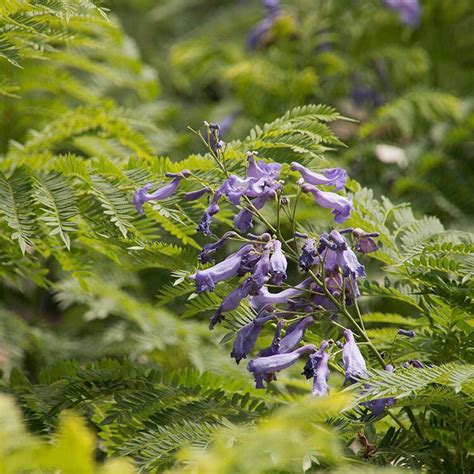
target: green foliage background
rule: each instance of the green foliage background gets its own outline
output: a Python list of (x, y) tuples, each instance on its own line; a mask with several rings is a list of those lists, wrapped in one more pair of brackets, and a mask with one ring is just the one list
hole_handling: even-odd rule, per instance
[[(0, 6), (0, 363), (2, 371), (0, 410), (0, 472), (155, 472), (192, 470), (205, 473), (419, 470), (426, 472), (472, 472), (474, 371), (473, 338), (474, 249), (473, 146), (474, 12), (470, 1), (424, 0), (422, 23), (415, 31), (401, 26), (397, 15), (377, 1), (284, 1), (282, 14), (258, 51), (247, 51), (244, 37), (265, 14), (258, 1), (176, 0), (118, 0), (97, 4), (89, 0), (5, 0)], [(220, 122), (230, 114), (236, 119), (225, 136), (230, 170), (242, 174), (247, 149), (258, 150), (262, 156), (285, 164), (295, 160), (321, 167), (329, 163), (348, 168), (355, 209), (347, 225), (380, 232), (381, 249), (364, 262), (368, 270), (361, 304), (370, 339), (398, 365), (413, 357), (432, 364), (432, 368), (399, 370), (390, 375), (373, 369), (370, 391), (341, 390), (342, 376), (332, 379), (332, 396), (316, 400), (308, 398), (310, 386), (298, 376), (299, 367), (284, 374), (266, 391), (255, 390), (246, 369), (231, 362), (228, 341), (253, 315), (245, 305), (231, 313), (222, 329), (209, 333), (205, 319), (231, 287), (219, 286), (216, 293), (196, 296), (186, 275), (195, 268), (198, 251), (206, 241), (195, 232), (205, 204), (172, 198), (157, 205), (147, 204), (145, 216), (138, 216), (130, 200), (135, 189), (147, 182), (161, 183), (166, 172), (190, 169), (207, 183), (222, 179), (204, 145), (186, 128), (201, 129), (203, 120)], [(355, 105), (351, 98), (355, 74), (384, 97), (382, 106)], [(359, 401), (380, 396), (400, 397), (391, 414), (377, 419), (360, 409)], [(329, 227), (327, 216), (303, 199), (298, 219), (307, 230)], [(311, 344), (338, 335), (335, 327), (319, 320), (306, 337)], [(380, 145), (395, 146), (405, 159), (397, 164), (380, 161)], [(221, 229), (229, 228), (235, 210), (224, 208), (216, 218)], [(395, 338), (399, 326), (415, 329), (414, 340)], [(364, 438), (377, 449), (367, 459)], [(265, 209), (267, 219), (274, 219), (274, 209)]]

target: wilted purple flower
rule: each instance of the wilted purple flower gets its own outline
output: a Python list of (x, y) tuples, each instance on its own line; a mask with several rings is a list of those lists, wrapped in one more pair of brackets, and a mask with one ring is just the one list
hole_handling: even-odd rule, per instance
[(302, 294), (304, 290), (309, 284), (311, 281), (311, 277), (303, 281), (299, 284), (293, 288), (286, 289), (278, 293), (270, 293), (266, 287), (261, 287), (258, 293), (250, 298), (250, 304), (255, 310), (260, 311), (264, 307), (268, 305), (280, 304), (287, 303), (289, 299), (296, 297)]
[[(379, 416), (384, 413), (386, 407), (393, 406), (396, 402), (396, 398), (390, 397), (385, 398), (376, 399), (361, 403), (364, 406), (371, 410), (374, 416)], [(394, 369), (392, 365), (388, 364), (385, 368), (386, 371), (392, 373)], [(366, 384), (366, 388), (370, 388), (370, 384)]]
[(346, 328), (344, 335), (346, 342), (343, 349), (343, 358), (345, 373), (344, 383), (348, 382), (353, 383), (357, 382), (361, 378), (366, 378), (367, 374), (365, 361), (355, 341), (352, 331)]
[(243, 256), (251, 252), (254, 248), (252, 244), (246, 244), (240, 248), (237, 252), (229, 256), (221, 262), (209, 268), (203, 270), (199, 270), (188, 277), (196, 281), (196, 292), (200, 293), (208, 291), (213, 291), (216, 283), (230, 278), (237, 275), (242, 261)]
[(311, 193), (317, 203), (324, 208), (333, 209), (332, 214), (335, 216), (334, 219), (337, 223), (341, 223), (349, 217), (353, 207), (352, 201), (348, 198), (339, 195), (335, 193), (322, 191), (310, 184), (304, 184), (300, 187), (304, 192)]
[(204, 264), (212, 261), (212, 256), (216, 251), (220, 249), (229, 238), (237, 236), (236, 232), (231, 231), (227, 232), (219, 239), (214, 243), (205, 245), (198, 257), (199, 261)]
[(317, 255), (317, 248), (315, 244), (315, 240), (311, 238), (308, 238), (302, 248), (302, 252), (299, 258), (299, 265), (302, 270), (307, 272), (315, 262), (315, 259)]
[(304, 336), (306, 329), (310, 326), (314, 324), (314, 320), (311, 316), (307, 316), (294, 323), (287, 328), (285, 336), (281, 339), (279, 347), (279, 353), (287, 353), (293, 350), (302, 340)]
[(201, 198), (204, 194), (211, 192), (211, 190), (209, 187), (205, 187), (198, 190), (185, 193), (185, 200), (190, 201)]
[(175, 193), (181, 180), (182, 179), (187, 177), (191, 174), (187, 169), (179, 173), (166, 173), (166, 176), (173, 178), (171, 182), (152, 193), (147, 192), (152, 188), (151, 182), (136, 191), (132, 201), (139, 213), (143, 215), (143, 205), (144, 203), (152, 200), (157, 201), (168, 198)]
[(317, 366), (314, 370), (314, 377), (312, 391), (312, 396), (326, 396), (329, 392), (329, 388), (328, 381), (330, 373), (328, 365), (329, 357), (329, 353), (323, 352), (319, 359)]
[(238, 331), (233, 345), (233, 349), (230, 355), (236, 360), (237, 364), (251, 352), (255, 345), (256, 341), (263, 326), (266, 322), (277, 317), (273, 314), (269, 314), (268, 312), (264, 312), (264, 314), (258, 316), (252, 321), (243, 327)]
[(389, 8), (398, 12), (399, 13), (401, 22), (405, 25), (414, 28), (418, 26), (420, 22), (421, 18), (421, 6), (418, 0), (384, 0), (384, 4)]
[(287, 267), (287, 260), (281, 249), (282, 245), (278, 239), (273, 242), (273, 253), (270, 259), (270, 272), (273, 277), (273, 281), (276, 285), (280, 285), (287, 277), (286, 273)]
[(409, 338), (411, 338), (415, 337), (415, 332), (411, 330), (409, 330), (399, 329), (398, 332), (399, 335), (401, 335), (405, 336)]
[(347, 180), (347, 174), (345, 170), (338, 168), (327, 169), (320, 173), (314, 172), (296, 162), (291, 162), (291, 169), (294, 171), (298, 171), (302, 176), (305, 182), (312, 185), (320, 185), (335, 186), (335, 191), (343, 189)]
[(267, 357), (259, 357), (253, 360), (248, 363), (248, 370), (253, 373), (256, 381), (256, 388), (263, 388), (263, 380), (264, 376), (278, 372), (294, 364), (302, 354), (315, 352), (316, 348), (314, 345), (305, 345), (292, 352), (284, 354), (278, 354)]

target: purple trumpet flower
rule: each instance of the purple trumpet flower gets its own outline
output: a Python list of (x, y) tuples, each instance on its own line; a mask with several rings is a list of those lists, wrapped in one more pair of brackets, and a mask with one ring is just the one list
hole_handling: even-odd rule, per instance
[[(378, 417), (384, 413), (386, 407), (393, 406), (396, 402), (396, 398), (392, 397), (388, 397), (384, 398), (376, 399), (361, 403), (361, 405), (365, 406), (371, 411), (373, 415)], [(386, 372), (393, 373), (394, 367), (390, 364), (385, 367)], [(370, 384), (366, 384), (366, 388), (370, 388)]]
[(299, 258), (299, 265), (302, 270), (307, 272), (315, 263), (315, 260), (317, 256), (317, 249), (315, 244), (315, 240), (311, 238), (308, 238), (302, 248), (302, 252)]
[(205, 211), (202, 218), (201, 223), (198, 225), (197, 230), (202, 232), (206, 235), (211, 235), (210, 226), (214, 215), (218, 213), (220, 209), (218, 205), (218, 201), (221, 196), (219, 193), (216, 193), (212, 201)]
[(329, 345), (329, 341), (323, 340), (320, 345), (320, 347), (315, 353), (310, 355), (305, 365), (303, 370), (302, 375), (305, 375), (306, 379), (308, 379), (314, 376), (318, 366), (320, 360), (322, 355)]
[(225, 297), (221, 303), (221, 304), (215, 313), (211, 318), (209, 324), (209, 329), (213, 329), (215, 325), (224, 319), (224, 313), (236, 309), (239, 305), (241, 301), (254, 291), (254, 287), (255, 285), (251, 277), (249, 277), (243, 281), (240, 285)]
[(361, 378), (366, 378), (367, 374), (365, 361), (355, 341), (352, 331), (346, 328), (344, 335), (346, 342), (343, 349), (343, 358), (345, 373), (344, 383), (356, 383)]
[(281, 284), (287, 277), (286, 273), (287, 267), (287, 260), (281, 249), (282, 245), (278, 239), (273, 242), (273, 253), (270, 259), (270, 272), (272, 275), (273, 282), (277, 285), (281, 285)]
[(330, 373), (328, 363), (330, 357), (327, 352), (323, 352), (319, 358), (318, 366), (314, 368), (314, 377), (312, 391), (312, 396), (326, 396), (329, 392), (329, 388), (328, 381)]
[(308, 316), (303, 318), (289, 326), (284, 337), (281, 340), (279, 346), (279, 353), (287, 353), (291, 351), (301, 342), (304, 337), (305, 332), (308, 327), (314, 324), (313, 316)]
[(219, 192), (227, 196), (233, 205), (239, 205), (242, 195), (252, 198), (256, 197), (262, 194), (266, 184), (264, 179), (248, 178), (243, 179), (235, 175), (231, 175), (220, 187)]
[(270, 347), (266, 348), (262, 350), (258, 353), (258, 357), (266, 357), (274, 355), (280, 353), (279, 348), (280, 348), (281, 334), (282, 329), (284, 324), (284, 320), (279, 320), (276, 326), (275, 333)]
[(267, 357), (259, 357), (253, 360), (248, 363), (248, 371), (253, 373), (256, 381), (256, 388), (264, 388), (263, 383), (264, 377), (271, 375), (293, 365), (302, 354), (315, 352), (316, 348), (314, 345), (305, 345), (292, 352), (284, 354), (278, 354)]
[(247, 152), (248, 165), (246, 175), (248, 177), (260, 179), (261, 178), (270, 178), (277, 179), (281, 171), (282, 165), (278, 163), (267, 163), (263, 160), (255, 160), (256, 152)]
[(409, 338), (411, 338), (415, 337), (415, 332), (413, 330), (409, 330), (399, 329), (398, 332), (399, 335), (401, 335), (405, 336)]
[(311, 281), (311, 277), (303, 281), (295, 287), (284, 290), (278, 293), (270, 293), (266, 287), (261, 287), (258, 293), (250, 298), (250, 305), (257, 311), (259, 311), (266, 306), (271, 305), (288, 303), (289, 299), (299, 296), (303, 293), (305, 288), (308, 286)]
[(186, 201), (190, 201), (198, 199), (204, 195), (204, 194), (212, 192), (211, 191), (210, 187), (205, 187), (198, 190), (185, 193), (185, 199)]
[(187, 170), (184, 170), (179, 173), (166, 173), (166, 176), (173, 178), (171, 182), (152, 193), (147, 192), (152, 188), (152, 184), (148, 183), (143, 187), (138, 189), (134, 194), (132, 201), (139, 213), (143, 215), (143, 203), (150, 201), (157, 201), (166, 199), (173, 195), (176, 191), (181, 180), (182, 179), (190, 176), (191, 172)]
[(347, 180), (347, 174), (345, 170), (338, 168), (327, 169), (320, 173), (314, 172), (296, 162), (291, 162), (291, 169), (300, 173), (306, 183), (313, 185), (320, 185), (335, 186), (335, 191), (343, 189)]
[(320, 243), (319, 250), (321, 254), (321, 259), (324, 259), (325, 270), (330, 273), (336, 273), (339, 267), (345, 277), (351, 276), (355, 278), (366, 276), (364, 266), (359, 263), (355, 254), (348, 246), (344, 238), (337, 230), (332, 230), (329, 235), (323, 234), (320, 239)]
[(236, 237), (237, 235), (234, 231), (229, 231), (224, 234), (221, 238), (214, 243), (205, 245), (198, 257), (199, 261), (204, 264), (212, 261), (212, 255), (223, 246), (228, 239), (232, 237)]
[(361, 228), (355, 228), (351, 231), (356, 240), (355, 250), (360, 253), (365, 254), (370, 253), (376, 251), (378, 247), (376, 243), (372, 237), (379, 237), (379, 232), (368, 233), (364, 232)]
[(401, 23), (412, 28), (416, 28), (420, 24), (422, 10), (418, 0), (384, 0), (385, 6), (389, 8), (398, 12), (400, 16)]
[(189, 278), (195, 280), (196, 284), (196, 292), (200, 293), (208, 291), (213, 291), (216, 283), (230, 278), (237, 275), (242, 261), (243, 256), (251, 252), (254, 248), (252, 244), (246, 244), (240, 248), (237, 252), (229, 256), (221, 262), (209, 268), (203, 270), (199, 270), (195, 273), (189, 276)]
[[(276, 190), (282, 185), (276, 181), (272, 180), (271, 182), (271, 186), (267, 186), (261, 194), (251, 200), (252, 205), (258, 210), (264, 207), (265, 204), (268, 199), (273, 199), (276, 194)], [(234, 221), (235, 226), (239, 231), (243, 233), (247, 233), (253, 225), (252, 218), (253, 220), (253, 212), (249, 209), (241, 209), (239, 213), (235, 216)]]
[(254, 283), (254, 288), (256, 292), (264, 285), (267, 280), (268, 275), (270, 266), (270, 248), (264, 248), (262, 255), (256, 264), (251, 278)]
[(234, 219), (235, 228), (242, 233), (247, 233), (253, 225), (252, 218), (253, 220), (253, 214), (251, 210), (245, 209), (241, 209)]
[(334, 216), (334, 220), (338, 223), (342, 223), (349, 217), (351, 212), (353, 209), (353, 205), (351, 200), (343, 196), (330, 192), (321, 191), (311, 184), (302, 184), (301, 188), (304, 192), (312, 194), (317, 204), (324, 208), (333, 209), (332, 213)]
[(264, 311), (263, 314), (258, 316), (252, 321), (239, 330), (233, 344), (233, 349), (230, 356), (236, 359), (237, 364), (253, 350), (257, 339), (264, 324), (268, 321), (275, 318), (277, 316)]

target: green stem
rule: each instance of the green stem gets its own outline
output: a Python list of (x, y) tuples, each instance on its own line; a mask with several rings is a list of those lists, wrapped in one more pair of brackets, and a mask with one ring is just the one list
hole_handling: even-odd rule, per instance
[(404, 407), (405, 411), (412, 424), (413, 427), (418, 437), (423, 440), (425, 439), (424, 435), (421, 429), (411, 408), (409, 407)]

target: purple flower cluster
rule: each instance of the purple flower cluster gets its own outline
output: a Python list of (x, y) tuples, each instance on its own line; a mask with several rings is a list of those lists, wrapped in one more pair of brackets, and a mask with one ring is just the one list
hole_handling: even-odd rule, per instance
[[(254, 315), (253, 319), (237, 331), (231, 354), (238, 364), (254, 350), (261, 332), (273, 327), (274, 335), (271, 344), (258, 352), (257, 357), (248, 362), (248, 369), (253, 375), (258, 389), (276, 379), (277, 373), (293, 365), (303, 356), (307, 358), (303, 373), (308, 378), (313, 378), (312, 395), (321, 397), (329, 392), (330, 343), (324, 340), (319, 347), (304, 342), (306, 333), (315, 322), (315, 316), (321, 317), (325, 314), (337, 312), (343, 302), (346, 307), (359, 298), (358, 279), (365, 277), (365, 269), (354, 252), (364, 254), (376, 251), (377, 245), (374, 239), (379, 233), (367, 233), (360, 229), (333, 230), (316, 237), (295, 233), (295, 237), (305, 238), (299, 256), (299, 266), (309, 276), (292, 286), (286, 284), (288, 264), (286, 251), (290, 248), (293, 261), (299, 255), (284, 239), (266, 232), (260, 235), (249, 234), (254, 214), (282, 191), (282, 183), (279, 179), (282, 165), (257, 159), (255, 152), (248, 152), (245, 176), (229, 175), (214, 190), (206, 186), (184, 194), (186, 200), (198, 199), (207, 194), (212, 194), (198, 229), (208, 236), (213, 216), (219, 212), (219, 201), (224, 198), (240, 209), (234, 220), (236, 230), (227, 232), (214, 242), (204, 246), (198, 258), (203, 266), (188, 277), (194, 281), (196, 293), (213, 292), (221, 283), (235, 279), (241, 279), (224, 297), (209, 322), (210, 329), (225, 318), (226, 313), (236, 309), (246, 298)], [(302, 175), (299, 184), (303, 192), (311, 193), (318, 205), (332, 210), (336, 222), (342, 222), (349, 217), (353, 207), (351, 199), (337, 193), (344, 188), (347, 178), (345, 170), (334, 168), (315, 172), (293, 161), (290, 169)], [(354, 383), (368, 377), (365, 361), (351, 331), (347, 328), (344, 332), (345, 344), (335, 343), (341, 347), (345, 374), (345, 383)], [(191, 172), (186, 170), (179, 173), (167, 173), (171, 181), (151, 194), (149, 184), (136, 191), (133, 201), (140, 213), (145, 202), (166, 199), (175, 194), (182, 179), (191, 177)], [(215, 255), (231, 240), (240, 242), (240, 247), (221, 261), (214, 263)], [(391, 399), (369, 401), (365, 406), (376, 414), (380, 414), (391, 403)], [(218, 127), (207, 124), (219, 147)], [(279, 291), (269, 290), (269, 283), (276, 287), (285, 286)], [(400, 334), (410, 337), (411, 333), (400, 329)], [(351, 244), (343, 235), (352, 234)], [(220, 151), (216, 156), (221, 159)]]
[[(235, 217), (234, 221), (236, 229), (243, 233), (248, 232), (253, 225), (253, 210), (263, 208), (267, 201), (275, 198), (277, 191), (281, 188), (281, 184), (278, 180), (281, 169), (281, 164), (273, 163), (268, 164), (262, 160), (255, 160), (256, 152), (248, 152), (247, 156), (248, 160), (248, 164), (245, 178), (233, 175), (224, 181), (221, 186), (217, 189), (211, 202), (205, 211), (198, 229), (206, 235), (211, 235), (210, 226), (213, 216), (219, 212), (219, 208), (218, 203), (223, 197), (227, 197), (230, 202), (235, 205), (246, 204)], [(244, 203), (243, 197), (247, 199)]]
[(331, 209), (336, 223), (342, 223), (349, 217), (353, 207), (352, 201), (346, 197), (340, 195), (333, 192), (323, 191), (316, 187), (319, 185), (334, 186), (335, 191), (343, 189), (347, 179), (347, 173), (341, 169), (326, 169), (322, 174), (313, 172), (298, 163), (294, 162), (291, 165), (291, 169), (298, 172), (302, 175), (301, 188), (303, 192), (312, 194), (317, 204), (325, 208)]

